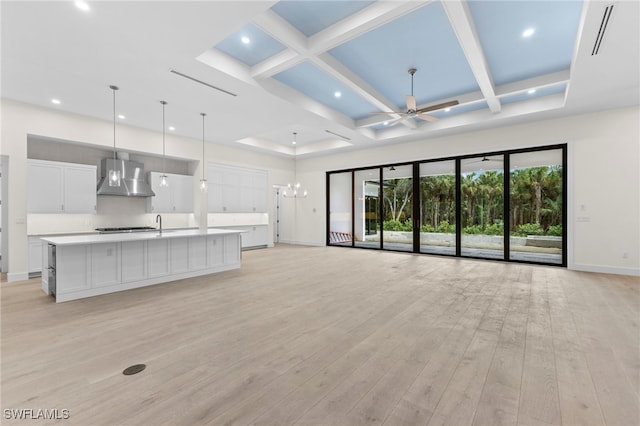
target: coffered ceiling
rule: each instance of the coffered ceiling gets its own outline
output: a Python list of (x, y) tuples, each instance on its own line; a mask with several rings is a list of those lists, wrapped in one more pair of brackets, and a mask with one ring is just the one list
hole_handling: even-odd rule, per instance
[[(433, 136), (639, 104), (639, 2), (527, 1), (282, 1), (278, 2), (252, 1), (172, 2), (87, 2), (89, 11), (77, 8), (73, 2), (2, 2), (2, 97), (111, 120), (111, 84), (118, 85), (120, 123), (161, 131), (161, 100), (167, 100), (166, 116), (170, 132), (197, 139), (201, 137), (201, 112), (208, 113), (208, 140), (281, 155), (318, 155), (414, 140), (427, 140)], [(414, 94), (417, 109), (427, 108), (428, 120), (407, 112), (407, 95)], [(453, 101), (458, 103), (447, 108), (434, 106)], [(409, 68), (416, 69), (412, 84)]]

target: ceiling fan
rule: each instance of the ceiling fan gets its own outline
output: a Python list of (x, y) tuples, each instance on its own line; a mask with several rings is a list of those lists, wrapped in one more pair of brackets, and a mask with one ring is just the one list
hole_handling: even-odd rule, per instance
[(388, 126), (392, 126), (415, 117), (419, 118), (425, 121), (433, 122), (439, 119), (426, 113), (432, 111), (433, 111), (457, 105), (460, 103), (456, 100), (446, 102), (418, 109), (417, 106), (416, 99), (413, 93), (413, 87), (414, 75), (418, 69), (414, 68), (410, 68), (408, 72), (411, 76), (411, 95), (406, 95), (406, 103), (407, 111), (397, 111), (377, 112), (372, 114), (396, 114), (401, 116), (387, 122)]

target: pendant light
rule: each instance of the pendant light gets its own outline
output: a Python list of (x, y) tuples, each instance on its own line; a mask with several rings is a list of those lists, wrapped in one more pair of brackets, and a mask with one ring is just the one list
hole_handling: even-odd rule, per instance
[(202, 178), (200, 182), (200, 188), (202, 192), (207, 192), (207, 181), (205, 178), (205, 118), (206, 114), (201, 112), (202, 120), (202, 161), (201, 165), (202, 169)]
[(296, 141), (297, 133), (293, 132), (292, 144), (294, 147), (294, 157), (293, 155), (294, 163), (294, 184), (288, 183), (286, 188), (283, 192), (283, 197), (288, 198), (305, 198), (309, 195), (306, 189), (299, 193), (301, 185), (297, 180), (297, 168), (296, 151), (297, 139)]
[(116, 91), (120, 89), (114, 85), (109, 86), (113, 93), (113, 162), (112, 166), (113, 168), (108, 171), (108, 181), (110, 187), (117, 187), (121, 186), (121, 170), (118, 168), (116, 160)]
[(159, 102), (162, 104), (162, 121), (163, 135), (162, 139), (163, 143), (163, 157), (162, 170), (162, 174), (160, 178), (160, 187), (168, 187), (169, 184), (165, 169), (166, 152), (165, 147), (166, 147), (165, 142), (165, 131), (166, 133), (165, 126), (165, 107), (167, 102), (163, 100)]

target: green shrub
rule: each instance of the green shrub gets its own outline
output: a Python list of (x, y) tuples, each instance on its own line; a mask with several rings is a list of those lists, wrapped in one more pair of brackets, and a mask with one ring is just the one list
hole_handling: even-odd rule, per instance
[(474, 235), (478, 235), (483, 233), (482, 228), (478, 225), (471, 225), (473, 226), (468, 226), (463, 228), (463, 234)]
[(519, 225), (514, 233), (519, 236), (525, 237), (528, 235), (544, 235), (544, 230), (539, 224), (535, 223), (528, 223)]
[(403, 222), (396, 220), (388, 220), (383, 222), (383, 231), (394, 231), (407, 232), (411, 232), (413, 228), (412, 219), (408, 219)]
[(435, 232), (435, 229), (432, 225), (428, 224), (423, 224), (420, 228), (420, 232), (431, 233), (431, 232)]
[(455, 224), (449, 224), (449, 222), (445, 220), (443, 221), (442, 221), (438, 224), (437, 231), (441, 233), (446, 233), (453, 234), (456, 232), (455, 229)]
[(489, 235), (504, 235), (504, 225), (502, 221), (497, 222), (499, 223), (495, 223), (491, 225), (486, 226), (484, 233), (484, 234)]
[(547, 233), (546, 234), (550, 236), (562, 236), (562, 225), (552, 225), (547, 229)]
[(388, 220), (383, 222), (383, 230), (388, 231), (400, 231), (403, 224), (399, 221), (393, 220)]

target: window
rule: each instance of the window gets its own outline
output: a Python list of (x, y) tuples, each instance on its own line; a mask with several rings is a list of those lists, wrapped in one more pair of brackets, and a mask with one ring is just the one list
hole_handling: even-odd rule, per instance
[[(328, 214), (329, 244), (389, 250), (558, 265), (566, 265), (566, 145), (497, 152), (344, 171), (328, 172), (329, 209)], [(340, 232), (354, 237), (340, 242), (337, 236)]]

